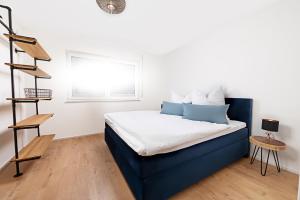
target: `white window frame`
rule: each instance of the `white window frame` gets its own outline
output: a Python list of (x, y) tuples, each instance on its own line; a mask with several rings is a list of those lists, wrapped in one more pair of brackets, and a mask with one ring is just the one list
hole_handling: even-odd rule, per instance
[(135, 74), (136, 77), (135, 82), (135, 96), (133, 97), (125, 97), (127, 96), (121, 97), (122, 96), (115, 97), (109, 96), (106, 92), (105, 97), (99, 98), (101, 97), (73, 97), (72, 94), (72, 78), (68, 78), (68, 85), (67, 98), (66, 102), (68, 103), (77, 102), (103, 102), (124, 101), (139, 101), (141, 100), (142, 88), (142, 82), (141, 78), (142, 74), (142, 58), (138, 59), (127, 59), (118, 59), (113, 57), (107, 56), (88, 53), (79, 52), (75, 51), (66, 51), (67, 62), (68, 74), (71, 74), (72, 67), (71, 64), (71, 57), (74, 56), (82, 58), (92, 59), (96, 59), (98, 58), (112, 60), (115, 62), (119, 62), (120, 63), (133, 65), (136, 67)]

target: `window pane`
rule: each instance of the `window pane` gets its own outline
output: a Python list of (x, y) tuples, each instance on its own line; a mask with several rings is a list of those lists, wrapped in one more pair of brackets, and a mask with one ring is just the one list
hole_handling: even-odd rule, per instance
[(99, 56), (100, 57), (86, 55), (74, 54), (69, 57), (71, 69), (71, 98), (81, 100), (79, 99), (119, 100), (125, 99), (128, 100), (136, 100), (138, 96), (139, 72), (137, 63), (121, 61)]
[(117, 96), (134, 97), (136, 93), (135, 84), (136, 68), (134, 65), (118, 63), (113, 63), (111, 67), (112, 72), (110, 88), (110, 95), (114, 97)]
[(103, 80), (105, 77), (105, 64), (104, 62), (100, 60), (83, 58), (75, 57), (71, 56), (72, 72), (72, 96), (75, 97), (105, 97), (105, 85), (101, 83), (105, 81), (100, 81), (98, 80)]

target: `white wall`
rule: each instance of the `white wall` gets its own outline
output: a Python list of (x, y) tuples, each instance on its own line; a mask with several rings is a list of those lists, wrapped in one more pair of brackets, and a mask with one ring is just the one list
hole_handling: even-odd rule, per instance
[(169, 90), (174, 90), (182, 93), (186, 93), (193, 89), (206, 89), (214, 85), (223, 85), (227, 90), (227, 95), (231, 97), (250, 97), (254, 99), (253, 125), (253, 134), (260, 134), (264, 133), (260, 129), (262, 118), (274, 118), (280, 121), (280, 132), (277, 137), (287, 143), (288, 150), (280, 154), (281, 165), (285, 168), (297, 173), (299, 168), (298, 162), (300, 134), (299, 112), (300, 110), (300, 94), (299, 89), (300, 81), (299, 77), (300, 71), (300, 1), (281, 1), (281, 3), (253, 15), (253, 16), (227, 24), (211, 33), (167, 55), (165, 59), (168, 74), (167, 78)]
[[(40, 102), (39, 108), (40, 113), (55, 113), (54, 117), (41, 126), (42, 133), (55, 133), (57, 138), (71, 137), (89, 134), (104, 132), (104, 113), (118, 111), (123, 111), (143, 109), (159, 109), (162, 98), (163, 91), (160, 89), (164, 79), (161, 73), (161, 58), (144, 53), (130, 47), (124, 47), (124, 45), (117, 43), (113, 44), (105, 44), (94, 41), (90, 41), (86, 38), (53, 38), (51, 35), (39, 34), (34, 35), (39, 39), (44, 47), (52, 58), (52, 62), (38, 62), (38, 65), (53, 77), (49, 80), (39, 80), (38, 84), (40, 88), (49, 88), (53, 90), (53, 100), (49, 102)], [(143, 58), (142, 75), (143, 82), (142, 101), (114, 102), (96, 102), (74, 103), (66, 103), (69, 73), (68, 73), (66, 61), (66, 50), (70, 50), (102, 55), (112, 56), (117, 58), (134, 59), (138, 59)], [(26, 86), (33, 87), (34, 83), (31, 77), (26, 80)], [(34, 114), (34, 104), (27, 109), (27, 115)], [(36, 132), (30, 131), (30, 137)]]

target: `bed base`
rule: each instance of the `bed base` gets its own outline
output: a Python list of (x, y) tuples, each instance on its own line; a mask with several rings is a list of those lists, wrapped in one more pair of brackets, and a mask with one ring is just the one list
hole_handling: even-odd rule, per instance
[(105, 140), (114, 158), (134, 195), (137, 200), (159, 200), (165, 199), (191, 185), (203, 179), (226, 166), (248, 155), (248, 147), (249, 143), (248, 138), (245, 138), (227, 146), (191, 160), (179, 164), (173, 167), (156, 174), (144, 178), (138, 176), (122, 153), (122, 149), (117, 146), (122, 142), (121, 138), (115, 139), (119, 136), (112, 132), (112, 129), (106, 128), (105, 135)]
[[(136, 169), (132, 168), (132, 163), (136, 157), (140, 160), (147, 159), (151, 159), (151, 157), (142, 157), (137, 154), (115, 133), (113, 129), (106, 124), (105, 133), (105, 140), (114, 158), (134, 195), (137, 200), (160, 200), (165, 199), (191, 185), (198, 182), (230, 164), (246, 156), (249, 156), (249, 151), (250, 147), (249, 142), (249, 138), (251, 126), (252, 112), (252, 99), (235, 99), (231, 98), (226, 100), (231, 104), (231, 109), (228, 113), (229, 117), (236, 120), (243, 121), (247, 124), (247, 128), (237, 131), (236, 134), (240, 134), (241, 136), (235, 139), (229, 144), (216, 148), (209, 152), (181, 162), (171, 167), (153, 174), (145, 176), (138, 174)], [(220, 142), (228, 140), (235, 133), (233, 133), (202, 143), (201, 143), (185, 149), (186, 152), (191, 148), (197, 148), (209, 142)], [(166, 155), (171, 154), (175, 152), (164, 154)]]

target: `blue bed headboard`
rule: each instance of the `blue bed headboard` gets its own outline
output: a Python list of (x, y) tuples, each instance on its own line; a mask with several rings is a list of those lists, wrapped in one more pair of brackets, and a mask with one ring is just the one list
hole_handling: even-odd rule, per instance
[(245, 122), (249, 131), (249, 136), (251, 135), (252, 123), (252, 113), (253, 99), (245, 98), (226, 98), (225, 101), (226, 104), (230, 104), (227, 114), (230, 119), (240, 121)]

